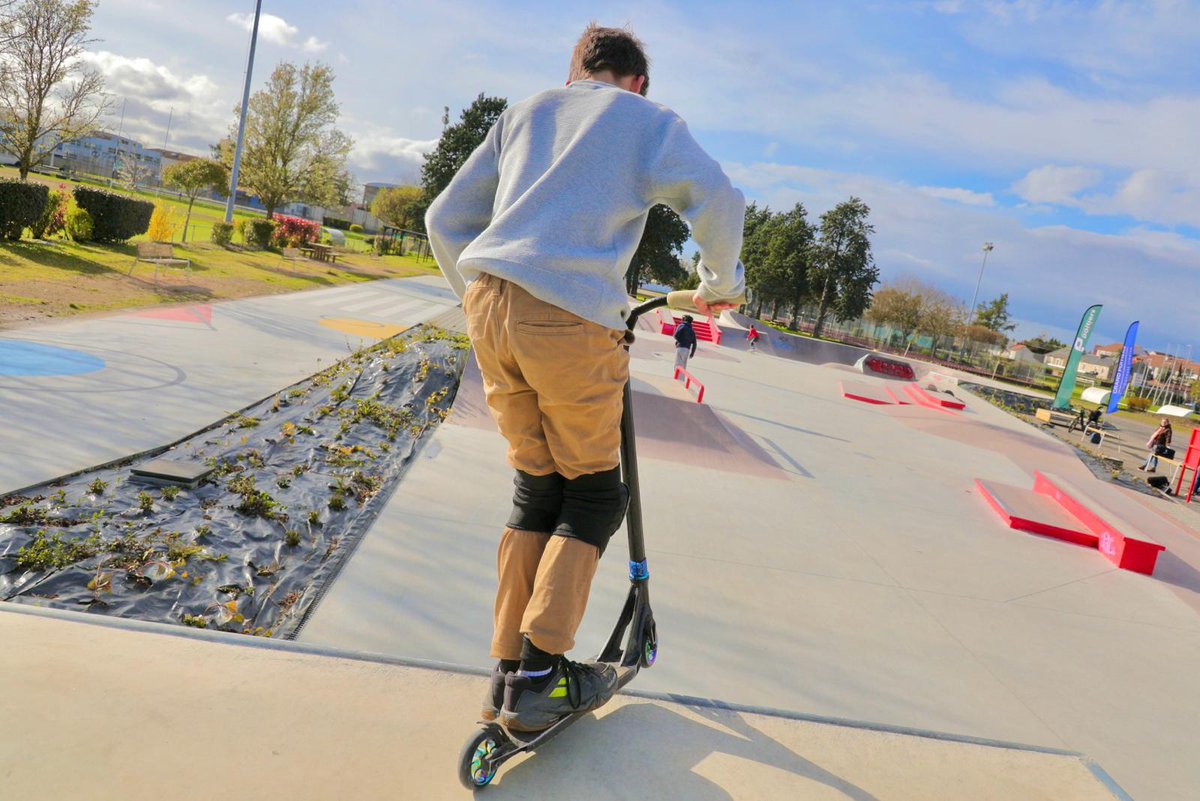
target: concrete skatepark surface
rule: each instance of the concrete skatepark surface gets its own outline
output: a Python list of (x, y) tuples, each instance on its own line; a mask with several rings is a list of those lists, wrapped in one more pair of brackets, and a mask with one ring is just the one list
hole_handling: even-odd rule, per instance
[[(24, 693), (6, 693), (0, 701), (9, 728), (0, 751), (3, 797), (111, 800), (257, 798), (451, 799), (473, 796), (456, 781), (457, 753), (468, 731), (458, 712), (478, 702), (480, 676), (242, 638), (221, 637), (130, 621), (89, 626), (70, 614), (0, 611), (0, 637), (21, 646), (0, 651), (0, 672), (23, 676)], [(623, 694), (531, 757), (516, 757), (485, 792), (487, 798), (667, 798), (694, 801), (757, 798), (917, 801), (945, 797), (1000, 801), (1108, 801), (1124, 797), (1099, 766), (1078, 754), (951, 740)], [(83, 685), (93, 693), (85, 705), (62, 690)]]
[[(840, 397), (839, 380), (871, 381), (837, 360), (815, 364), (704, 344), (689, 368), (707, 387), (703, 406), (671, 378), (671, 340), (643, 328), (631, 354), (652, 594), (661, 643), (659, 662), (632, 684), (634, 693), (680, 694), (790, 712), (1086, 753), (1135, 799), (1187, 799), (1199, 785), (1200, 703), (1193, 682), (1200, 665), (1200, 547), (1193, 530), (1146, 498), (1097, 483), (1069, 448), (974, 397), (961, 413), (941, 414), (920, 407), (868, 406)], [(534, 764), (506, 766), (494, 791), (551, 787), (564, 797), (831, 798), (1125, 798), (1086, 769), (1075, 793), (1023, 763), (1004, 764), (997, 774), (976, 751), (911, 757), (915, 738), (897, 733), (865, 746), (811, 720), (747, 724), (676, 707), (641, 709), (636, 695), (600, 712), (607, 725), (582, 725), (553, 742)], [(468, 372), (447, 425), (439, 429), (301, 634), (302, 646), (482, 668), (487, 665), (497, 537), (508, 511), (511, 477), (472, 370)], [(453, 757), (469, 733), (482, 681), (363, 669), (380, 684), (312, 653), (319, 665), (305, 701), (273, 705), (276, 685), (251, 670), (233, 685), (276, 740), (304, 725), (340, 732), (338, 747), (247, 757), (249, 765), (289, 764), (312, 781), (316, 766), (340, 761), (364, 798), (384, 797), (371, 782), (403, 763), (432, 789), (412, 797), (453, 797)], [(1005, 529), (972, 489), (975, 477), (1024, 485), (1036, 468), (1058, 473), (1083, 486), (1168, 547), (1153, 578), (1117, 570), (1094, 551)], [(61, 628), (52, 630), (0, 609), (6, 642), (47, 640), (43, 651), (5, 649), (11, 673), (71, 667), (72, 712), (110, 679), (80, 670), (71, 649), (124, 653)], [(621, 532), (601, 565), (575, 654), (594, 652), (607, 636), (628, 585)], [(76, 449), (53, 462), (75, 470), (160, 435), (164, 426), (81, 441), (67, 409), (63, 441)], [(265, 382), (253, 337), (222, 353), (231, 396), (241, 380)], [(184, 718), (174, 729), (148, 697), (131, 714), (172, 731), (178, 749), (197, 749)], [(309, 306), (298, 351), (332, 353)], [(17, 455), (0, 460), (4, 492), (35, 472)], [(200, 656), (164, 656), (147, 674), (167, 677)], [(221, 651), (209, 672), (217, 675), (250, 659)], [(587, 782), (581, 795), (555, 783), (581, 769)], [(54, 684), (7, 703), (48, 703)], [(340, 694), (363, 689), (374, 701), (358, 700), (339, 713)], [(935, 771), (949, 763), (981, 772), (955, 779)], [(912, 770), (874, 778), (861, 774), (899, 762)], [(183, 638), (163, 638), (148, 651), (161, 653)], [(42, 759), (54, 738), (37, 735)], [(442, 294), (429, 314), (452, 305)], [(442, 720), (434, 732), (412, 724)]]

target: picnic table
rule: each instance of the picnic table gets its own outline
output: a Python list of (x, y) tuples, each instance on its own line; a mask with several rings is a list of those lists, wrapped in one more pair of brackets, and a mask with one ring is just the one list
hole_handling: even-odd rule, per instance
[(337, 254), (333, 252), (332, 246), (318, 243), (310, 243), (301, 247), (301, 250), (307, 253), (312, 260), (331, 263), (336, 263)]

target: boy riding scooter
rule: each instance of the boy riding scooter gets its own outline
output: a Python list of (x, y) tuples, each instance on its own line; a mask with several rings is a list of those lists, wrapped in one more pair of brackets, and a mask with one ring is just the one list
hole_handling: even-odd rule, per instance
[(515, 469), (513, 507), (500, 540), (491, 655), (498, 660), (482, 701), (481, 716), (519, 732), (543, 730), (565, 715), (601, 706), (615, 692), (618, 676), (610, 663), (569, 661), (600, 556), (625, 514), (627, 494), (618, 469), (623, 389), (629, 375), (625, 319), (629, 308), (623, 280), (653, 205), (666, 203), (688, 221), (701, 252), (700, 285), (693, 303), (702, 312), (719, 311), (745, 291), (739, 260), (745, 201), (672, 111), (645, 99), (649, 66), (640, 42), (628, 31), (591, 25), (585, 30), (573, 53), (567, 87), (542, 92), (506, 110), (426, 215), (427, 228), (437, 263), (462, 301), (488, 404), (508, 445), (508, 463)]

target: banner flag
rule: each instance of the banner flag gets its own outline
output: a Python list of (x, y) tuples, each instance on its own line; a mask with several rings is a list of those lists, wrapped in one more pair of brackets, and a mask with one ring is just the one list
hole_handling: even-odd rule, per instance
[(1085, 352), (1101, 310), (1102, 305), (1093, 305), (1086, 310), (1082, 318), (1053, 403), (1052, 408), (1058, 410), (1065, 410), (1070, 408), (1070, 403), (1075, 386), (1078, 366), (1081, 358)]
[(1132, 364), (1135, 348), (1135, 341), (1140, 321), (1134, 321), (1129, 327), (1124, 341), (1107, 411), (1110, 415), (1118, 411), (1118, 403), (1125, 393), (1130, 383)]

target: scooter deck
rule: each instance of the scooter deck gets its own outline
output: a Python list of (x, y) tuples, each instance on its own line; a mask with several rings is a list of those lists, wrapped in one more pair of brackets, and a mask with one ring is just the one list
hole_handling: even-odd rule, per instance
[[(516, 750), (505, 756), (504, 761), (516, 754), (531, 750), (548, 740), (580, 718), (595, 710), (588, 710), (567, 715), (557, 720), (547, 728), (536, 732), (526, 732), (510, 730), (499, 723), (495, 724), (512, 744)], [(638, 666), (629, 666), (613, 665), (618, 674), (617, 690), (619, 690), (628, 684), (639, 672)]]

